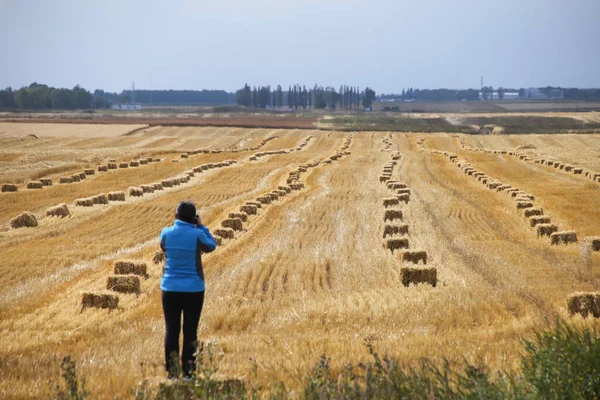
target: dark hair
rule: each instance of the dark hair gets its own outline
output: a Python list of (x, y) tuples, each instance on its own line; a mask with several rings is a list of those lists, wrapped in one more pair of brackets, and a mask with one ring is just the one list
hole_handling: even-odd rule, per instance
[(182, 201), (184, 202), (180, 202), (176, 209), (176, 218), (185, 222), (192, 223), (196, 215), (196, 209), (195, 205), (191, 202), (187, 201)]

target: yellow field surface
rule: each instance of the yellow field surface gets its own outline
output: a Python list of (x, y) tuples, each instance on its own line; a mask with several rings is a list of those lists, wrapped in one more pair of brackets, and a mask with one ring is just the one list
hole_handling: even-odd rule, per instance
[[(502, 155), (471, 151), (461, 146), (461, 140), (473, 147), (512, 148), (529, 143), (548, 156), (598, 169), (593, 153), (578, 150), (600, 146), (600, 135), (562, 136), (490, 137), (388, 133), (258, 129), (161, 127), (110, 138), (90, 135), (84, 138), (27, 138), (18, 142), (2, 138), (3, 169), (24, 167), (29, 156), (34, 164), (60, 154), (79, 168), (113, 159), (128, 161), (141, 156), (162, 157), (163, 161), (134, 168), (99, 173), (82, 182), (30, 190), (23, 188), (30, 177), (26, 173), (16, 193), (0, 193), (0, 271), (4, 283), (0, 298), (0, 393), (5, 397), (37, 398), (49, 394), (49, 380), (58, 378), (61, 356), (72, 355), (95, 398), (124, 398), (146, 376), (156, 383), (166, 378), (162, 366), (164, 329), (159, 286), (162, 266), (152, 262), (161, 228), (172, 224), (174, 208), (180, 200), (195, 200), (203, 221), (212, 231), (247, 202), (286, 185), (290, 173), (307, 167), (298, 180), (305, 186), (263, 206), (213, 253), (203, 256), (207, 286), (205, 306), (199, 327), (202, 341), (217, 341), (224, 354), (220, 375), (245, 379), (264, 386), (280, 379), (291, 389), (300, 385), (308, 371), (325, 352), (336, 367), (369, 357), (364, 341), (372, 342), (378, 352), (396, 356), (413, 366), (423, 357), (483, 360), (493, 367), (516, 367), (522, 339), (558, 316), (569, 319), (565, 298), (572, 292), (597, 290), (600, 285), (600, 252), (589, 253), (581, 243), (551, 247), (549, 238), (539, 238), (507, 195), (486, 188), (434, 150), (453, 152), (487, 174), (536, 196), (536, 200), (561, 228), (576, 230), (580, 236), (600, 236), (600, 183)], [(118, 310), (81, 309), (82, 292), (103, 292), (114, 260), (133, 259), (147, 262), (150, 278), (141, 280), (141, 294), (119, 294)], [(384, 226), (406, 224), (409, 233), (391, 237), (408, 239), (409, 249), (427, 251), (427, 266), (437, 268), (437, 285), (402, 285), (401, 268), (415, 266), (385, 248)], [(236, 164), (205, 170), (179, 186), (105, 205), (74, 207), (74, 199), (168, 179), (200, 165), (236, 159)], [(385, 208), (382, 201), (395, 195), (379, 178), (395, 153), (401, 155), (391, 177), (410, 188), (410, 202)], [(40, 217), (38, 227), (9, 229), (9, 220), (24, 210)], [(47, 207), (66, 202), (72, 214), (69, 218), (41, 217)], [(197, 154), (182, 159), (179, 154), (190, 149), (222, 149), (221, 153)], [(402, 221), (384, 222), (385, 210), (401, 210)], [(252, 159), (258, 152), (281, 152)], [(69, 154), (86, 160), (82, 162), (67, 159)], [(258, 374), (252, 374), (252, 363), (258, 364)]]

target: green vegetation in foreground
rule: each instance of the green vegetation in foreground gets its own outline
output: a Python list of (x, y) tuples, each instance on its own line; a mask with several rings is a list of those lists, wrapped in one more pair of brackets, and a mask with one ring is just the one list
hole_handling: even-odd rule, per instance
[(461, 118), (463, 125), (477, 125), (482, 126), (491, 124), (503, 127), (505, 134), (549, 133), (570, 133), (571, 131), (575, 133), (593, 133), (600, 129), (600, 124), (596, 123), (587, 123), (578, 119), (566, 117), (525, 116), (500, 116), (496, 117), (473, 117)]
[(409, 117), (387, 113), (358, 113), (353, 115), (334, 116), (321, 121), (321, 123), (331, 125), (332, 129), (347, 131), (388, 131), (411, 132), (444, 132), (467, 133), (477, 133), (470, 126), (464, 126), (454, 125), (443, 118), (425, 118)]
[[(494, 373), (482, 362), (478, 364), (444, 362), (441, 366), (425, 359), (418, 368), (405, 368), (400, 360), (379, 355), (370, 341), (365, 342), (372, 359), (368, 363), (349, 364), (340, 370), (332, 369), (329, 358), (324, 355), (306, 377), (302, 388), (292, 393), (281, 383), (276, 383), (268, 388), (256, 387), (239, 380), (222, 381), (215, 378), (222, 355), (215, 346), (207, 346), (198, 360), (198, 366), (195, 376), (189, 382), (175, 381), (153, 388), (146, 379), (132, 390), (132, 398), (141, 400), (150, 399), (247, 399), (259, 398), (278, 399), (298, 398), (307, 399), (574, 399), (600, 399), (600, 338), (595, 329), (571, 327), (566, 322), (558, 321), (554, 327), (536, 334), (531, 341), (525, 341), (520, 371), (498, 371)], [(82, 399), (96, 397), (85, 390), (85, 379), (78, 376), (73, 362), (67, 356), (62, 363), (62, 383), (54, 383), (52, 399)]]

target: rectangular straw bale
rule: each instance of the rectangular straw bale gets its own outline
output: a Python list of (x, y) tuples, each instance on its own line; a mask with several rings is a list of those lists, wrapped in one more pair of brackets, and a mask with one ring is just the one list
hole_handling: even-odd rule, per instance
[(540, 236), (550, 236), (554, 233), (558, 231), (558, 227), (556, 225), (552, 224), (538, 224), (536, 227), (537, 235)]
[(397, 220), (401, 220), (403, 219), (403, 215), (401, 210), (397, 210), (393, 209), (391, 210), (385, 210), (384, 217), (384, 222), (389, 221)]
[(153, 193), (154, 191), (154, 186), (152, 185), (141, 185), (140, 188), (142, 189), (143, 193)]
[(70, 216), (70, 213), (66, 204), (62, 202), (62, 204), (48, 208), (45, 212), (45, 216), (50, 217), (60, 217), (62, 218)]
[(257, 213), (257, 208), (255, 205), (251, 205), (247, 204), (240, 207), (240, 211), (249, 215), (256, 215)]
[(112, 169), (117, 169), (117, 164), (113, 162), (109, 162), (107, 165), (107, 167), (109, 170)]
[(82, 171), (86, 174), (84, 175), (95, 175), (95, 170), (93, 169), (84, 169), (84, 171)]
[(406, 249), (409, 247), (409, 243), (408, 238), (390, 238), (392, 239), (387, 239), (385, 246), (385, 247), (393, 253), (395, 250)]
[(143, 196), (143, 189), (140, 187), (129, 187), (128, 191), (128, 195), (134, 197), (139, 197)]
[(43, 186), (52, 186), (53, 182), (52, 179), (48, 178), (41, 178), (39, 181), (41, 182)]
[(427, 264), (427, 252), (424, 250), (404, 250), (400, 252), (399, 257), (402, 261), (411, 262), (417, 265), (419, 261), (423, 261), (423, 264)]
[(42, 189), (44, 185), (39, 181), (32, 181), (27, 183), (27, 189)]
[(94, 202), (92, 198), (80, 198), (75, 200), (75, 206), (80, 207), (92, 207), (94, 204)]
[(109, 201), (125, 201), (125, 192), (121, 191), (117, 191), (115, 192), (109, 192), (107, 196)]
[(139, 294), (141, 290), (141, 286), (139, 277), (135, 275), (119, 275), (115, 276), (109, 276), (107, 279), (107, 284), (106, 289), (121, 293), (134, 293)]
[(551, 221), (550, 217), (542, 216), (533, 216), (529, 217), (529, 222), (531, 227), (535, 227), (536, 225), (543, 224), (549, 224), (552, 222)]
[(408, 229), (409, 231), (408, 225), (405, 224), (399, 225), (386, 224), (384, 228), (383, 236), (384, 240), (387, 236), (392, 236), (398, 234), (404, 235), (408, 234)]
[(92, 200), (95, 205), (105, 204), (108, 204), (109, 201), (107, 195), (105, 194), (100, 194), (98, 195), (94, 196), (93, 195)]
[(113, 265), (114, 269), (113, 271), (115, 275), (135, 275), (144, 277), (148, 279), (147, 265), (145, 262), (136, 260), (116, 260)]
[(568, 296), (567, 304), (570, 315), (580, 314), (585, 318), (590, 315), (596, 318), (600, 318), (600, 293), (596, 292), (576, 292)]
[(600, 236), (596, 236), (598, 237), (589, 237), (585, 238), (585, 242), (589, 244), (593, 252), (594, 251), (600, 251)]
[(159, 183), (155, 183), (151, 184), (151, 185), (155, 191), (159, 191), (163, 190), (163, 186), (162, 183), (158, 182)]
[(222, 227), (226, 228), (230, 228), (234, 230), (235, 231), (242, 231), (243, 229), (243, 223), (241, 219), (237, 218), (228, 218), (230, 219), (226, 219), (221, 222)]
[(233, 239), (234, 237), (234, 230), (229, 228), (225, 228), (221, 229), (217, 229), (214, 231), (214, 235), (220, 237), (224, 239)]
[(562, 231), (558, 232), (551, 233), (550, 237), (551, 239), (551, 245), (556, 245), (560, 243), (562, 243), (566, 245), (570, 243), (576, 243), (577, 241), (577, 235), (575, 231)]
[(119, 300), (119, 296), (112, 294), (83, 293), (81, 301), (82, 309), (89, 308), (93, 308), (108, 309), (110, 310), (118, 308)]
[(161, 183), (163, 187), (172, 187), (173, 185), (172, 181), (169, 179), (165, 179), (167, 180), (163, 180), (159, 183)]
[(391, 197), (389, 198), (384, 198), (383, 201), (383, 206), (386, 208), (399, 205), (400, 204), (400, 200), (396, 197)]
[(64, 184), (73, 183), (73, 179), (70, 177), (60, 177), (59, 179), (59, 183), (62, 184)]
[(18, 190), (18, 189), (17, 185), (11, 184), (3, 184), (1, 188), (1, 192), (17, 192)]
[(123, 163), (119, 163), (119, 168), (128, 168), (129, 166), (129, 164), (125, 162), (121, 162)]
[(434, 287), (438, 286), (437, 285), (437, 269), (434, 267), (402, 267), (401, 270), (401, 278), (402, 284), (407, 288), (411, 283), (416, 285), (423, 283), (429, 284)]
[(108, 170), (108, 166), (106, 165), (99, 165), (97, 168), (98, 172), (107, 172)]

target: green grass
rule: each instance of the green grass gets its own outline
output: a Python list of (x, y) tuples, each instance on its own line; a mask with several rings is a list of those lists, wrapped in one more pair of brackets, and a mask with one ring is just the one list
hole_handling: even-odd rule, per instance
[(498, 117), (471, 117), (462, 119), (464, 125), (478, 125), (482, 127), (489, 124), (498, 125), (504, 127), (504, 133), (509, 134), (542, 133), (567, 133), (571, 131), (579, 133), (591, 133), (600, 128), (600, 124), (594, 123), (586, 123), (577, 119), (565, 117), (524, 116), (500, 116)]
[(386, 113), (356, 113), (358, 114), (337, 116), (319, 121), (323, 124), (330, 124), (332, 129), (347, 131), (388, 131), (411, 132), (444, 132), (467, 133), (474, 133), (473, 129), (467, 126), (460, 126), (454, 125), (443, 118), (414, 118)]

